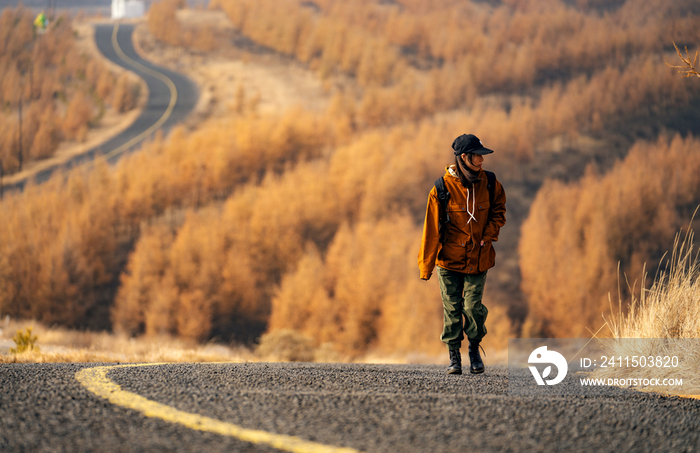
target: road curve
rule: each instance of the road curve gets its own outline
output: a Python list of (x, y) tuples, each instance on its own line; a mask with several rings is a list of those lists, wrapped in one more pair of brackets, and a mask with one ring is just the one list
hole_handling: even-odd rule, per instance
[(110, 163), (114, 163), (124, 154), (134, 150), (146, 139), (152, 136), (159, 129), (167, 132), (175, 125), (183, 120), (193, 109), (198, 99), (198, 90), (195, 84), (183, 75), (155, 65), (139, 57), (134, 48), (132, 40), (134, 24), (100, 24), (95, 26), (95, 39), (97, 46), (104, 56), (113, 62), (135, 73), (146, 82), (149, 92), (147, 104), (139, 116), (127, 129), (105, 142), (77, 156), (62, 164), (50, 167), (14, 184), (4, 186), (6, 190), (22, 190), (29, 179), (39, 183), (45, 182), (55, 171), (66, 171), (90, 162), (97, 156), (103, 155)]
[[(614, 396), (520, 397), (508, 395), (506, 368), (490, 367), (484, 375), (446, 376), (443, 366), (402, 365), (244, 363), (240, 364), (169, 364), (110, 368), (105, 375), (113, 392), (124, 392), (126, 399), (107, 400), (85, 382), (85, 375), (96, 371), (81, 371), (100, 364), (10, 364), (0, 366), (0, 451), (233, 451), (256, 452), (285, 451), (332, 451), (335, 447), (358, 451), (447, 452), (452, 451), (515, 452), (548, 451), (645, 452), (692, 452), (700, 447), (700, 401), (621, 390)], [(235, 435), (237, 428), (313, 443), (329, 450), (297, 449)], [(217, 433), (181, 421), (190, 416), (217, 422), (230, 428)], [(140, 406), (145, 401), (161, 408), (159, 413)], [(129, 399), (141, 402), (130, 406)], [(170, 416), (162, 416), (163, 407)]]

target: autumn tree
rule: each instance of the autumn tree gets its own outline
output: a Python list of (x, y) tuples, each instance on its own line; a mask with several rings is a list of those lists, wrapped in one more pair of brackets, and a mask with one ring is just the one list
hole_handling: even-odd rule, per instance
[(137, 104), (140, 85), (131, 82), (130, 77), (123, 73), (118, 79), (112, 95), (112, 106), (117, 112), (122, 113), (132, 110)]
[(60, 126), (57, 122), (56, 114), (51, 103), (46, 103), (41, 110), (41, 114), (37, 114), (38, 120), (38, 127), (32, 141), (32, 146), (30, 150), (30, 156), (34, 159), (40, 159), (50, 157), (57, 148), (60, 142), (61, 132)]
[(608, 294), (617, 294), (619, 277), (622, 291), (629, 284), (638, 287), (646, 282), (641, 280), (644, 268), (653, 273), (663, 253), (670, 248), (676, 231), (686, 225), (697, 205), (700, 186), (695, 176), (700, 169), (700, 143), (695, 139), (676, 136), (672, 139), (660, 138), (657, 142), (638, 145), (606, 175), (600, 176), (591, 170), (579, 181), (571, 184), (549, 181), (539, 191), (523, 227), (520, 245), (520, 267), (523, 279), (522, 286), (528, 300), (529, 314), (523, 332), (524, 336), (585, 336), (597, 330), (604, 322), (601, 314), (610, 310)]
[(88, 129), (88, 122), (93, 118), (93, 105), (90, 99), (82, 92), (78, 92), (69, 103), (62, 125), (62, 131), (67, 138), (79, 141), (83, 141), (87, 135)]

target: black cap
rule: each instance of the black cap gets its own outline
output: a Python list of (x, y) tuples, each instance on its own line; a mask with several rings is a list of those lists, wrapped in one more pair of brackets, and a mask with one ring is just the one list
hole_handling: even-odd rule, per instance
[(460, 155), (466, 153), (471, 153), (483, 155), (493, 153), (493, 150), (485, 148), (479, 139), (475, 135), (469, 134), (463, 134), (455, 139), (452, 145), (455, 155)]

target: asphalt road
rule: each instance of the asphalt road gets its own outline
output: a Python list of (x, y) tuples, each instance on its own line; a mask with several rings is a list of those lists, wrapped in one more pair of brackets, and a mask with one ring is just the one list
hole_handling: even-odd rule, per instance
[[(185, 119), (194, 107), (198, 99), (198, 90), (195, 84), (184, 76), (153, 64), (140, 58), (134, 49), (132, 41), (133, 24), (118, 24), (115, 46), (113, 38), (115, 25), (95, 25), (95, 40), (98, 47), (105, 57), (117, 64), (135, 73), (145, 80), (149, 91), (148, 103), (140, 115), (126, 130), (100, 145), (60, 165), (49, 168), (30, 177), (37, 183), (45, 182), (55, 171), (65, 171), (93, 160), (97, 155), (105, 155), (109, 163), (114, 163), (123, 155), (139, 148), (143, 141), (151, 137), (159, 130), (167, 133), (173, 126)], [(22, 190), (27, 181), (23, 180), (11, 185), (5, 186), (5, 190)]]
[[(360, 451), (443, 452), (461, 451), (506, 452), (691, 452), (700, 450), (700, 401), (620, 390), (615, 396), (517, 397), (508, 395), (506, 368), (489, 367), (484, 375), (445, 375), (444, 366), (400, 365), (250, 363), (246, 364), (173, 364), (109, 369), (105, 377), (122, 388), (107, 388), (108, 395), (126, 394), (127, 398), (115, 404), (97, 395), (76, 379), (77, 371), (97, 364), (12, 364), (0, 366), (0, 451), (105, 451), (264, 452), (285, 450), (241, 440), (234, 434), (217, 434), (202, 431), (200, 421), (183, 427), (187, 414), (199, 414), (224, 426), (292, 436), (326, 446), (345, 447)], [(137, 400), (161, 407), (146, 417), (143, 409), (125, 408), (126, 403)], [(295, 451), (313, 451), (302, 446)]]

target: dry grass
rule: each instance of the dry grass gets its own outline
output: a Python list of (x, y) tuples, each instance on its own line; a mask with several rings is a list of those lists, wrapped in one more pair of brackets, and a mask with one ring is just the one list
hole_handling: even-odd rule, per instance
[[(696, 347), (700, 332), (700, 254), (694, 250), (694, 232), (689, 228), (681, 241), (681, 234), (676, 235), (673, 251), (665, 269), (659, 271), (650, 289), (640, 289), (639, 297), (633, 296), (626, 314), (622, 309), (622, 303), (617, 311), (618, 315), (607, 321), (614, 338), (639, 340), (620, 342), (620, 346), (607, 352), (611, 355), (617, 356), (648, 355), (676, 355), (681, 359), (679, 368), (654, 368), (630, 369), (621, 368), (607, 369), (605, 374), (617, 373), (615, 377), (624, 377), (632, 373), (641, 378), (669, 378), (684, 377), (684, 384), (682, 388), (673, 388), (655, 389), (673, 394), (700, 395), (700, 384), (697, 379), (697, 371), (700, 367), (700, 348)], [(688, 376), (694, 377), (693, 381), (688, 383)]]
[(695, 234), (689, 230), (683, 241), (678, 234), (674, 243), (674, 249), (665, 269), (658, 274), (650, 289), (641, 289), (639, 298), (633, 297), (626, 314), (620, 313), (617, 318), (608, 321), (615, 338), (698, 338), (700, 333), (700, 254), (694, 251), (693, 239)]
[[(378, 355), (373, 353), (351, 359), (338, 353), (331, 344), (326, 343), (316, 346), (309, 339), (294, 331), (281, 331), (264, 335), (254, 351), (238, 346), (234, 347), (211, 343), (203, 345), (166, 336), (131, 338), (121, 335), (104, 332), (77, 331), (54, 326), (48, 327), (38, 321), (12, 319), (7, 315), (0, 323), (0, 363), (146, 363), (167, 362), (180, 363), (203, 362), (255, 362), (262, 361), (285, 362), (300, 361), (326, 363), (393, 363), (397, 364), (414, 363), (444, 363), (444, 357), (423, 355), (395, 356)], [(16, 345), (11, 338), (19, 331), (24, 331), (28, 326), (38, 338), (36, 350), (14, 354), (9, 351)]]
[[(170, 362), (241, 362), (254, 360), (252, 353), (246, 349), (214, 344), (198, 345), (169, 337), (135, 338), (104, 332), (85, 332), (56, 327), (47, 327), (35, 321), (15, 320), (6, 317), (0, 324), (0, 363), (41, 363), (50, 362), (97, 363)], [(28, 351), (16, 354), (9, 353), (9, 348), (14, 345), (11, 339), (16, 331), (24, 330), (25, 327), (33, 327), (33, 332), (38, 338), (39, 351)]]

